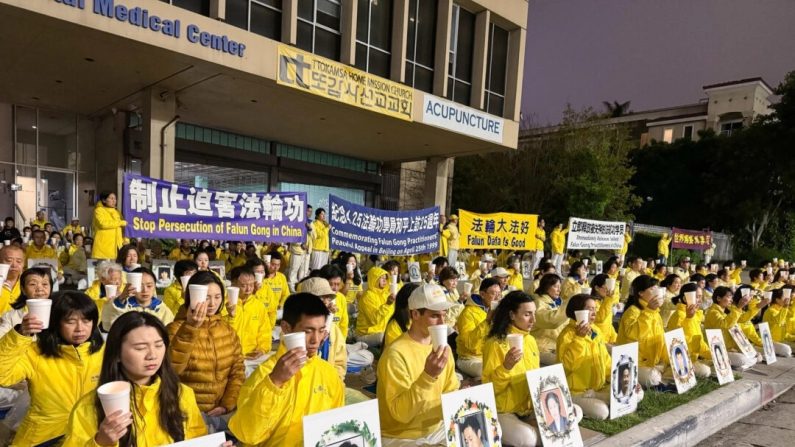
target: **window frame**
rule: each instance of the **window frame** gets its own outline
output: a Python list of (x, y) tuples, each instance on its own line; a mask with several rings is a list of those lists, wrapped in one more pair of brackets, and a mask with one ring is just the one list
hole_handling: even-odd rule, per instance
[[(370, 59), (371, 51), (376, 51), (387, 57), (388, 64), (385, 77), (389, 78), (389, 73), (392, 67), (392, 43), (389, 37), (387, 43), (390, 49), (386, 50), (378, 47), (371, 43), (372, 39), (373, 23), (372, 25), (373, 2), (369, 0), (362, 0), (367, 2), (367, 42), (360, 41), (357, 36), (354, 36), (355, 46), (361, 45), (366, 49), (365, 53), (366, 59), (363, 66), (359, 66), (358, 53), (357, 54), (356, 67), (370, 73)], [(393, 33), (394, 7), (394, 0), (390, 0), (390, 7), (388, 13), (389, 17), (390, 37)], [(358, 33), (358, 23), (357, 25), (357, 35)]]
[[(319, 23), (317, 18), (318, 14), (318, 0), (311, 0), (313, 7), (313, 22), (311, 22), (297, 14), (296, 17), (296, 30), (299, 31), (299, 25), (301, 22), (312, 27), (312, 42), (311, 49), (308, 51), (314, 54), (319, 54), (316, 52), (317, 44), (316, 40), (317, 36), (317, 27), (327, 32), (334, 34), (338, 37), (339, 41), (338, 53), (341, 54), (342, 40), (342, 36), (341, 32), (342, 26), (342, 0), (323, 0), (337, 5), (339, 11), (340, 29), (335, 30), (323, 24)], [(319, 55), (322, 57), (332, 58), (325, 55)]]
[[(424, 0), (410, 0), (409, 5), (409, 20), (411, 20), (411, 1), (414, 1), (413, 13), (415, 18), (413, 28), (414, 28), (413, 37), (414, 46), (406, 48), (406, 65), (412, 65), (412, 72), (411, 81), (406, 77), (404, 83), (416, 89), (416, 79), (417, 67), (421, 68), (431, 73), (431, 79), (433, 79), (435, 72), (435, 67), (426, 65), (417, 61), (419, 26), (418, 26), (420, 11), (420, 3)], [(437, 33), (438, 7), (438, 1), (435, 1), (434, 12), (432, 27), (433, 31), (432, 33), (435, 37)], [(432, 53), (435, 53), (436, 47), (436, 40), (432, 38), (433, 49)], [(427, 92), (432, 94), (433, 86), (433, 82), (431, 82), (430, 91)]]
[[(493, 22), (490, 22), (488, 36), (488, 57), (484, 93), (483, 110), (488, 112), (491, 95), (501, 98), (502, 102), (502, 109), (498, 115), (503, 117), (505, 110), (505, 101), (507, 88), (508, 70), (508, 56), (510, 53), (510, 31), (499, 26)], [(503, 83), (504, 91), (501, 93), (491, 89), (491, 82), (494, 57), (494, 39), (495, 27), (505, 31), (507, 39), (506, 40), (505, 54), (506, 54)]]
[[(474, 17), (477, 15), (456, 3), (453, 3), (451, 22), (451, 28), (449, 37), (448, 66), (447, 80), (448, 90), (446, 98), (460, 104), (469, 105), (472, 95), (473, 82), (472, 77), (472, 65), (470, 68), (470, 80), (468, 81), (461, 79), (456, 76), (458, 65), (458, 56), (459, 52), (458, 43), (461, 9)], [(455, 97), (455, 88), (457, 83), (466, 85), (469, 89), (469, 97), (467, 101), (463, 102)], [(470, 57), (472, 60), (474, 56), (474, 33), (472, 37), (473, 43), (473, 53)]]

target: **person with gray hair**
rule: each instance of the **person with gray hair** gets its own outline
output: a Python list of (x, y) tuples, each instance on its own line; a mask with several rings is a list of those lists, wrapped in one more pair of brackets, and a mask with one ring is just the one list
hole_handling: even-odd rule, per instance
[(121, 265), (112, 261), (102, 261), (96, 267), (97, 278), (85, 292), (95, 303), (101, 315), (104, 304), (108, 301), (120, 296), (126, 296), (128, 292), (124, 282), (123, 269)]

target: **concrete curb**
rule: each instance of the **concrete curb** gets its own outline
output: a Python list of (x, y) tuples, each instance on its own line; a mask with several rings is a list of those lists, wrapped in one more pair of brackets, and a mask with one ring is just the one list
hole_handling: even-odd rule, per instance
[(744, 373), (745, 378), (720, 388), (687, 404), (678, 407), (673, 410), (650, 419), (639, 425), (610, 437), (597, 437), (587, 445), (595, 447), (634, 446), (652, 447), (673, 446), (693, 446), (736, 421), (754, 412), (791, 388), (794, 384), (791, 367), (784, 371), (777, 371), (773, 368), (763, 367), (767, 372), (758, 372), (765, 378), (758, 377), (752, 372)]

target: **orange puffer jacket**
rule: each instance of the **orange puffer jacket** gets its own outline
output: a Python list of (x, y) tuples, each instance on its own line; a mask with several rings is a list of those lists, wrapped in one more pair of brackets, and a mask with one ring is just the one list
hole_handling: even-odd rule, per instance
[(235, 409), (240, 389), (245, 379), (245, 368), (240, 341), (233, 328), (218, 315), (208, 316), (198, 329), (186, 323), (186, 307), (182, 306), (173, 322), (168, 325), (170, 340), (170, 351), (172, 364), (182, 383), (194, 390), (198, 406), (203, 413), (220, 406), (229, 411)]

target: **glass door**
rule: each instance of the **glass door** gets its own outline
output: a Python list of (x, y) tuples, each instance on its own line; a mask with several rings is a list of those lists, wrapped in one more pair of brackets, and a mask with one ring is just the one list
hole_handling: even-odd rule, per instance
[(48, 169), (39, 169), (37, 184), (37, 211), (44, 210), (46, 213), (48, 221), (52, 223), (56, 229), (60, 229), (69, 223), (75, 214), (76, 185), (74, 172)]

